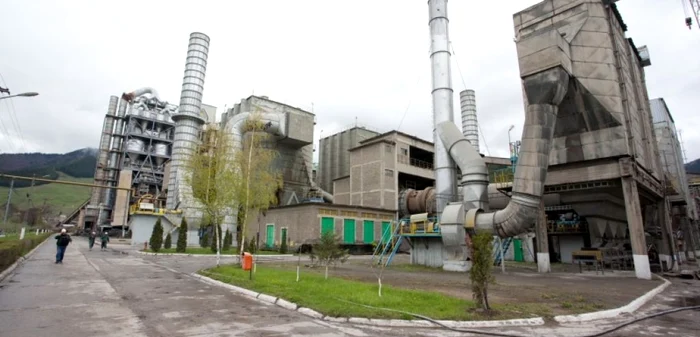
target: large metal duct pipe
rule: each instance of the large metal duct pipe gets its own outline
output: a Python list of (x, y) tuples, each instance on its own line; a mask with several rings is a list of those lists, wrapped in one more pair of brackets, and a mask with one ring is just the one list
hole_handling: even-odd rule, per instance
[(172, 154), (166, 208), (174, 208), (178, 202), (177, 198), (179, 189), (178, 182), (184, 182), (183, 177), (178, 177), (180, 168), (184, 163), (199, 143), (199, 135), (205, 121), (200, 117), (204, 81), (205, 77), (210, 39), (207, 35), (195, 32), (190, 35), (178, 114), (173, 115), (172, 118), (176, 125), (173, 139)]
[(468, 209), (477, 208), (477, 209), (488, 210), (488, 171), (484, 160), (474, 147), (460, 132), (457, 126), (452, 122), (446, 121), (437, 125), (437, 132), (443, 144), (459, 167), (462, 175), (460, 183), (462, 194), (462, 200)]
[(475, 97), (475, 90), (468, 89), (461, 92), (460, 93), (461, 116), (462, 122), (462, 132), (467, 141), (479, 152), (479, 136), (477, 115)]
[[(151, 98), (155, 98), (156, 100), (160, 100), (158, 93), (154, 88), (148, 87), (142, 87), (144, 88), (140, 88), (128, 93), (123, 93), (121, 98), (129, 102), (133, 101), (134, 99), (144, 95), (149, 94), (151, 95)], [(208, 42), (208, 37), (207, 40)]]
[[(525, 232), (533, 226), (538, 216), (540, 203), (543, 195), (548, 166), (550, 149), (559, 105), (563, 99), (568, 87), (569, 77), (568, 73), (559, 66), (524, 78), (524, 88), (528, 102), (519, 158), (514, 177), (512, 197), (505, 209), (496, 212), (486, 213), (473, 212), (467, 215), (467, 222), (474, 221), (476, 229), (489, 229), (501, 237), (511, 237)], [(470, 214), (475, 216), (475, 221), (470, 218)]]
[[(254, 113), (255, 117), (266, 126), (265, 131), (277, 140), (281, 140), (287, 137), (286, 122), (286, 115), (283, 113)], [(226, 123), (227, 132), (232, 136), (232, 142), (235, 149), (242, 150), (243, 138), (246, 131), (246, 122), (254, 114), (249, 112), (241, 112), (231, 117)], [(325, 201), (332, 203), (334, 199), (332, 194), (320, 188), (313, 179), (312, 166), (310, 162), (307, 162), (307, 174), (311, 190), (319, 192), (323, 197)]]
[(457, 198), (457, 184), (455, 163), (450, 158), (448, 151), (442, 143), (435, 129), (438, 124), (447, 121), (453, 122), (453, 91), (451, 83), (451, 73), (447, 10), (447, 0), (429, 0), (429, 21), (431, 41), (431, 55), (433, 118), (433, 140), (435, 148), (434, 160), (435, 174), (435, 182), (437, 198), (436, 203), (437, 213), (441, 214), (447, 204)]

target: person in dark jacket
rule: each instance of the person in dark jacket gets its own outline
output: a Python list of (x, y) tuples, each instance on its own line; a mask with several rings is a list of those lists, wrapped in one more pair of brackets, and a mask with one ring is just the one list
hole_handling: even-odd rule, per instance
[(62, 229), (60, 234), (55, 237), (57, 241), (57, 245), (56, 264), (62, 264), (63, 259), (67, 246), (72, 242), (72, 238), (67, 234), (66, 229)]
[(92, 250), (93, 247), (96, 239), (96, 233), (93, 231), (92, 231), (88, 238), (89, 242), (89, 250)]
[(109, 241), (108, 231), (103, 231), (102, 235), (101, 236), (101, 250), (103, 251), (107, 249), (107, 244)]

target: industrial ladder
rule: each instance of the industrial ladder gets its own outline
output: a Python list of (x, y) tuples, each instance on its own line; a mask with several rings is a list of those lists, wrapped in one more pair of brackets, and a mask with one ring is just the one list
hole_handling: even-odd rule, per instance
[[(385, 266), (388, 266), (399, 245), (402, 237), (398, 234), (400, 230), (400, 224), (397, 224), (393, 229), (392, 234), (389, 238), (388, 242), (384, 242), (387, 232), (392, 230), (392, 227), (387, 228), (387, 231), (383, 232), (381, 238), (380, 244), (375, 248), (375, 252), (373, 254), (373, 264), (376, 256), (379, 258), (376, 262), (377, 265), (381, 264), (385, 256), (388, 252), (390, 255)], [(398, 236), (399, 237), (396, 241), (395, 238)]]
[(494, 249), (493, 253), (494, 259), (494, 265), (496, 266), (500, 266), (502, 262), (501, 259), (501, 248), (500, 246), (504, 246), (503, 249), (504, 258), (510, 246), (513, 239), (512, 237), (508, 237), (501, 241), (501, 245), (500, 244), (499, 246), (498, 242), (494, 242)]

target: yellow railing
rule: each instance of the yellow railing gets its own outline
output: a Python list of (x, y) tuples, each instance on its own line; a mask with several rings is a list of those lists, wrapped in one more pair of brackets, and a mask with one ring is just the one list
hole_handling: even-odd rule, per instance
[(178, 214), (182, 213), (182, 210), (170, 210), (163, 208), (155, 208), (151, 209), (141, 208), (137, 205), (136, 204), (130, 206), (130, 214), (140, 214), (157, 215), (174, 214)]

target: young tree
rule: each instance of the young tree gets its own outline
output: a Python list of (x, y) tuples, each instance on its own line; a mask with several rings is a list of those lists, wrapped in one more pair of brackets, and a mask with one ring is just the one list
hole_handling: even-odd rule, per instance
[(338, 262), (344, 263), (348, 257), (348, 251), (340, 248), (340, 239), (336, 237), (333, 232), (326, 232), (321, 235), (319, 243), (314, 245), (312, 255), (311, 253), (312, 262), (315, 258), (321, 265), (325, 266), (325, 277), (327, 280), (328, 274), (328, 269), (329, 265), (334, 265)]
[(188, 230), (186, 218), (183, 215), (182, 220), (180, 225), (179, 232), (176, 247), (176, 252), (180, 253), (184, 253), (186, 252), (187, 242), (187, 234)]
[(221, 231), (222, 230), (215, 230), (217, 229), (213, 227), (212, 234), (215, 235), (210, 244), (211, 251), (218, 254), (219, 250), (223, 247), (223, 235)]
[(166, 236), (163, 246), (163, 248), (168, 249), (170, 249), (172, 245), (172, 240), (171, 235), (169, 232)]
[(163, 240), (163, 228), (161, 222), (161, 218), (159, 217), (156, 222), (153, 229), (152, 234), (149, 241), (149, 245), (151, 250), (156, 253), (161, 249)]
[(488, 284), (493, 282), (494, 278), (491, 272), (493, 261), (492, 253), (493, 247), (492, 243), (493, 237), (491, 233), (487, 231), (481, 231), (472, 236), (472, 260), (473, 264), (470, 273), (470, 278), (473, 296), (474, 299), (480, 307), (487, 311), (490, 310), (488, 299)]
[[(190, 156), (185, 168), (185, 180), (192, 190), (192, 195), (201, 205), (201, 209), (206, 223), (213, 226), (212, 234), (214, 247), (217, 254), (217, 267), (220, 263), (221, 241), (221, 225), (225, 217), (233, 215), (233, 207), (236, 203), (236, 189), (239, 184), (240, 175), (236, 169), (236, 154), (229, 135), (225, 132), (214, 127), (210, 127), (206, 132), (201, 146)], [(205, 241), (203, 246), (207, 245)]]
[(245, 250), (245, 238), (247, 234), (247, 220), (249, 215), (257, 211), (264, 211), (277, 202), (277, 192), (283, 185), (281, 174), (272, 168), (273, 162), (278, 155), (276, 150), (264, 147), (265, 142), (270, 136), (266, 131), (268, 125), (262, 121), (259, 114), (254, 114), (249, 117), (244, 126), (244, 131), (251, 136), (245, 138), (242, 151), (238, 151), (235, 159), (237, 171), (241, 174), (236, 190), (236, 198), (240, 203), (239, 219), (242, 233), (240, 244), (240, 253)]

